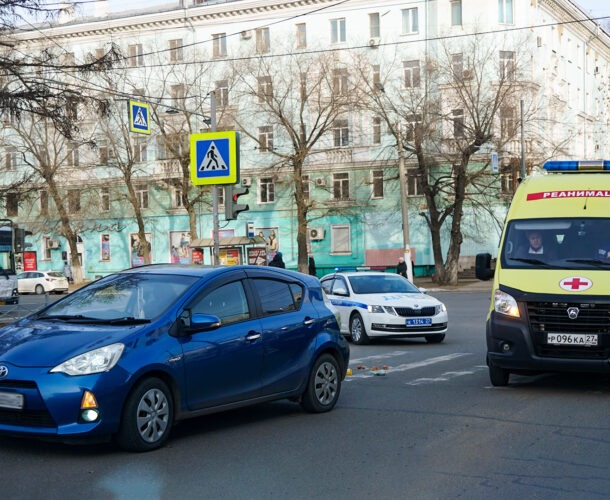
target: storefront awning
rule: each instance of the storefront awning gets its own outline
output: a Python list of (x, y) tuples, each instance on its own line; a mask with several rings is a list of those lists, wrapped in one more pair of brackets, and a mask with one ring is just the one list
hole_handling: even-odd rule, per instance
[[(247, 245), (254, 245), (263, 246), (266, 244), (265, 239), (259, 236), (255, 236), (251, 238), (244, 236), (235, 236), (229, 237), (219, 238), (219, 247), (231, 247)], [(204, 238), (202, 239), (196, 239), (192, 240), (189, 246), (192, 248), (205, 248), (214, 246), (214, 242), (212, 238)]]

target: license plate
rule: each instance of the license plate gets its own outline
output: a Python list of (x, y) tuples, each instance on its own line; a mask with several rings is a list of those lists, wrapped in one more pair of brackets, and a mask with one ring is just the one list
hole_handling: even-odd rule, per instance
[(13, 409), (17, 409), (21, 410), (24, 406), (24, 398), (22, 394), (11, 393), (7, 392), (0, 392), (0, 407), (5, 408)]
[(598, 346), (598, 335), (590, 334), (565, 334), (547, 333), (547, 343), (557, 345), (565, 345), (588, 346)]
[(416, 326), (431, 325), (432, 323), (432, 319), (430, 318), (417, 318), (413, 319), (406, 319), (406, 326)]

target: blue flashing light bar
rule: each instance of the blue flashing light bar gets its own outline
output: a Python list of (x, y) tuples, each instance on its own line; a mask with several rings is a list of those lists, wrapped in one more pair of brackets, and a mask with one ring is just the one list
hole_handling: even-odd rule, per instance
[(335, 267), (335, 272), (356, 271), (369, 271), (373, 270), (382, 271), (388, 270), (386, 266), (359, 266), (357, 267)]
[(610, 171), (610, 161), (596, 160), (592, 161), (552, 161), (546, 162), (543, 166), (544, 169), (550, 172), (565, 172), (588, 171)]

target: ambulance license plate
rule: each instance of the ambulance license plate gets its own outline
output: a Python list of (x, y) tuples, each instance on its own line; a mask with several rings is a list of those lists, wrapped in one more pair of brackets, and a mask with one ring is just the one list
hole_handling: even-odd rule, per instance
[(0, 407), (3, 408), (16, 409), (21, 410), (24, 406), (24, 398), (22, 394), (19, 394), (7, 392), (0, 392)]
[(418, 326), (431, 325), (432, 323), (432, 319), (430, 318), (417, 318), (413, 319), (406, 319), (406, 326)]
[(560, 345), (593, 346), (598, 346), (598, 335), (590, 334), (570, 334), (548, 333), (547, 336), (547, 344)]

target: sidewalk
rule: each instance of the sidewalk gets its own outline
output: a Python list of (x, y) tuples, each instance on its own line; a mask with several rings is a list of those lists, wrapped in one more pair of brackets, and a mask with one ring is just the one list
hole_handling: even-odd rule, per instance
[(428, 292), (447, 291), (472, 292), (486, 292), (491, 293), (493, 282), (493, 280), (485, 281), (474, 279), (465, 279), (460, 281), (457, 286), (445, 285), (439, 285), (433, 282), (430, 277), (415, 277), (414, 281), (416, 286), (426, 288)]

